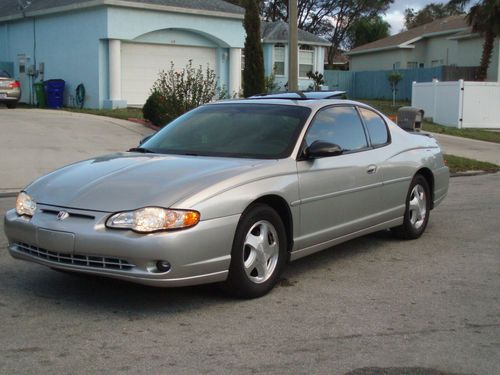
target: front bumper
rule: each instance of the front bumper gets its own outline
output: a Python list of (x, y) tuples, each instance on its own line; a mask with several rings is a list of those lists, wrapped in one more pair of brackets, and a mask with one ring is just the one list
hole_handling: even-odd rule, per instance
[[(4, 228), (9, 242), (9, 252), (14, 258), (26, 260), (59, 269), (115, 278), (147, 285), (168, 287), (192, 285), (223, 281), (227, 278), (232, 244), (239, 218), (237, 215), (202, 221), (193, 228), (170, 232), (161, 232), (145, 235), (126, 230), (115, 230), (106, 228), (104, 223), (111, 213), (62, 208), (44, 205), (39, 205), (33, 218), (19, 217), (14, 209), (6, 212)], [(156, 266), (156, 261), (168, 261), (172, 268), (167, 272), (160, 272)], [(69, 212), (69, 217), (61, 221), (57, 219), (57, 213), (63, 210)]]

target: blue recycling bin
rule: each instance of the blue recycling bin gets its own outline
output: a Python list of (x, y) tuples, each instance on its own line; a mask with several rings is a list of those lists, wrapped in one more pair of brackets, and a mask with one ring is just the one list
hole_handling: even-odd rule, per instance
[(46, 104), (48, 108), (56, 109), (64, 107), (63, 106), (64, 91), (65, 85), (65, 81), (61, 79), (51, 79), (53, 80), (48, 80), (44, 82), (46, 97)]

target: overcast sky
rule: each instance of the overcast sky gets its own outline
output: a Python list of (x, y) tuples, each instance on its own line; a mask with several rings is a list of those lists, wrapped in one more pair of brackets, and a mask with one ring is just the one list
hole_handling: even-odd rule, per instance
[(384, 17), (385, 20), (390, 23), (391, 27), (391, 34), (399, 33), (404, 26), (404, 10), (407, 8), (412, 8), (417, 10), (422, 8), (426, 5), (432, 2), (437, 3), (444, 3), (448, 1), (434, 0), (395, 0), (393, 4)]

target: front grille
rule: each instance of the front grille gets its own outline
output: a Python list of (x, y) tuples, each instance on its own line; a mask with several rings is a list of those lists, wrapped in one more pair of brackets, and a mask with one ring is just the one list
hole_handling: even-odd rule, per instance
[(15, 243), (17, 250), (30, 255), (43, 259), (62, 264), (68, 264), (103, 269), (129, 270), (136, 266), (125, 260), (116, 258), (82, 255), (58, 253), (23, 243)]

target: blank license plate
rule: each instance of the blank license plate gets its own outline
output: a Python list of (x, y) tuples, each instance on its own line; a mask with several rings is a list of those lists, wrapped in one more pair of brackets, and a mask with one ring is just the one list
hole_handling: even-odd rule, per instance
[(73, 233), (57, 231), (53, 231), (40, 228), (38, 228), (37, 233), (37, 238), (38, 246), (46, 250), (61, 253), (68, 254), (72, 254), (74, 250), (75, 235)]

